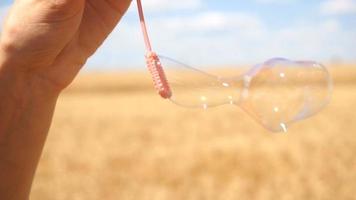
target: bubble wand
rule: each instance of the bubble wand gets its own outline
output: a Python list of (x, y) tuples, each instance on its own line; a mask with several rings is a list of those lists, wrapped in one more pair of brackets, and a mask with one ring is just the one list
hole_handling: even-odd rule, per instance
[(166, 99), (171, 97), (172, 93), (167, 80), (166, 76), (159, 58), (156, 53), (152, 51), (152, 47), (150, 42), (144, 16), (143, 11), (141, 0), (137, 0), (137, 3), (140, 21), (141, 27), (143, 34), (144, 40), (146, 47), (146, 61), (147, 67), (150, 72), (153, 79), (155, 89), (157, 90), (159, 94), (162, 98)]

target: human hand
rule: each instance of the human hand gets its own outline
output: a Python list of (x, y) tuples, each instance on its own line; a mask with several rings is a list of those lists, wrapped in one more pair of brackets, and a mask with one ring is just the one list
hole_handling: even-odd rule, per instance
[(127, 9), (132, 0), (16, 0), (2, 30), (0, 42), (0, 199), (29, 199), (29, 195), (33, 178), (50, 126), (57, 99), (61, 91), (70, 84), (86, 61), (98, 48), (113, 29)]
[(26, 77), (26, 81), (33, 81), (37, 88), (53, 90), (58, 93), (70, 84), (87, 60), (97, 49), (111, 32), (127, 9), (130, 4), (131, 0), (16, 0), (5, 22), (0, 41), (0, 70), (5, 70)]

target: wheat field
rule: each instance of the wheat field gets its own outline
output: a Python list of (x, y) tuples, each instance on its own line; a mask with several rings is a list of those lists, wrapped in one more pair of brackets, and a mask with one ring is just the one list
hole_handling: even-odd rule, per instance
[(98, 73), (84, 73), (60, 97), (46, 146), (34, 182), (31, 199), (67, 200), (95, 200), (99, 199), (112, 200), (262, 200), (299, 200), (303, 199), (318, 200), (351, 200), (356, 198), (356, 67), (339, 66), (331, 68), (335, 84), (333, 98), (330, 105), (318, 115), (291, 127), (288, 134), (272, 134), (264, 129), (237, 107), (225, 106), (203, 110), (190, 109), (179, 107), (158, 97), (152, 88), (149, 75), (144, 72)]

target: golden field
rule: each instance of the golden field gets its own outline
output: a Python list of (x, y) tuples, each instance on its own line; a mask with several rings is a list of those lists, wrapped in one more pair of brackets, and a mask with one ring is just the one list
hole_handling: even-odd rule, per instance
[(331, 69), (334, 80), (334, 94), (331, 104), (317, 116), (294, 125), (287, 134), (273, 134), (268, 132), (238, 108), (230, 105), (204, 110), (182, 108), (159, 98), (152, 88), (149, 74), (141, 72), (129, 72), (98, 74), (92, 73), (82, 74), (75, 82), (60, 98), (49, 135), (34, 183), (31, 199), (68, 200), (201, 200), (300, 200), (304, 199), (317, 200), (349, 200), (356, 199), (356, 67), (338, 66)]

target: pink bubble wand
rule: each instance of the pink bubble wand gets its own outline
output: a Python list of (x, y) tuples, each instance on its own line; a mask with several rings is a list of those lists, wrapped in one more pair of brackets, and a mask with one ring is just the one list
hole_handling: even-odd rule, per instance
[(169, 99), (172, 95), (172, 93), (160, 60), (156, 53), (152, 50), (152, 48), (148, 34), (144, 16), (143, 11), (141, 0), (137, 0), (137, 3), (140, 21), (142, 31), (146, 48), (146, 61), (147, 67), (153, 79), (154, 86), (155, 88), (158, 92), (161, 97), (165, 99)]

